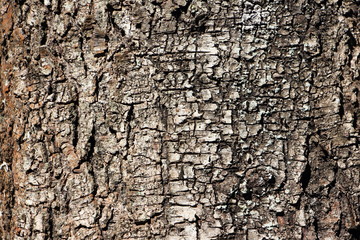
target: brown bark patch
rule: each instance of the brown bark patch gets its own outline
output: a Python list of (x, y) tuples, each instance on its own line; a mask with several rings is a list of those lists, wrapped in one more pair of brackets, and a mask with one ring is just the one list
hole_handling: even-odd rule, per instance
[(13, 11), (12, 6), (8, 6), (8, 8), (2, 19), (1, 23), (2, 29), (4, 34), (8, 34), (10, 31), (12, 27), (13, 23), (12, 14), (13, 16)]

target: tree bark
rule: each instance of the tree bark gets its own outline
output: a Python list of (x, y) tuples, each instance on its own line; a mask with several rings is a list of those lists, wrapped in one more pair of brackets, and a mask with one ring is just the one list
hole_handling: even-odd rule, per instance
[(227, 0), (121, 0), (0, 0), (1, 58), (0, 151), (0, 239), (153, 239), (189, 240), (226, 239), (360, 239), (360, 187), (359, 114), (360, 2), (353, 0)]

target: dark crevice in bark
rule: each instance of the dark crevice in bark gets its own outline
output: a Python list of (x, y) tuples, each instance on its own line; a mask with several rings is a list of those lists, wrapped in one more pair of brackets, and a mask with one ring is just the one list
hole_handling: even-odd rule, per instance
[(343, 213), (340, 213), (339, 220), (337, 226), (336, 232), (336, 236), (339, 237), (341, 233), (341, 231), (343, 227), (342, 224), (343, 226)]
[(105, 226), (101, 229), (104, 231), (107, 231), (109, 228), (110, 224), (115, 223), (111, 220), (113, 220), (114, 214), (112, 209), (110, 215), (109, 219), (105, 222)]
[(180, 18), (182, 14), (182, 13), (186, 13), (187, 12), (189, 7), (192, 2), (192, 0), (188, 0), (184, 6), (181, 6), (177, 8), (171, 12), (172, 16), (178, 21)]
[(285, 215), (284, 211), (280, 211), (282, 212), (276, 212), (276, 216), (283, 216), (281, 217), (285, 216)]
[[(130, 105), (130, 107), (127, 113), (126, 120), (127, 123), (130, 124), (130, 123), (134, 117), (134, 105)], [(131, 127), (130, 125), (127, 126), (131, 128)]]
[(318, 233), (319, 233), (318, 220), (317, 218), (314, 218), (313, 224), (316, 238), (316, 240), (319, 240)]
[(97, 192), (99, 187), (97, 177), (94, 171), (94, 165), (92, 162), (91, 165), (89, 168), (89, 173), (92, 177), (93, 181), (93, 186), (92, 195), (94, 199), (97, 195)]
[(138, 225), (136, 226), (142, 225), (151, 224), (152, 220), (153, 219), (157, 217), (162, 215), (164, 213), (162, 212), (157, 212), (153, 214), (149, 217), (149, 218), (142, 221), (135, 221), (135, 225)]
[(47, 41), (47, 31), (48, 27), (46, 19), (43, 19), (45, 20), (41, 23), (42, 37), (40, 43), (40, 45), (45, 45)]
[(105, 206), (101, 203), (99, 206), (99, 211), (95, 218), (95, 222), (96, 222), (99, 229), (102, 237), (103, 237), (103, 231), (104, 229), (100, 227), (101, 223), (100, 225), (100, 220), (102, 216), (104, 207)]
[(134, 104), (131, 104), (126, 116), (127, 129), (126, 130), (126, 145), (125, 143), (126, 154), (125, 159), (129, 158), (128, 157), (130, 147), (131, 133), (132, 129), (131, 122), (134, 118)]
[(126, 33), (124, 29), (123, 28), (119, 28), (120, 30), (120, 32), (123, 38), (124, 37), (126, 36)]
[(9, 225), (5, 225), (5, 229), (7, 229), (9, 234), (10, 232), (11, 234), (11, 225), (12, 227), (14, 223), (13, 220), (13, 206), (15, 206), (15, 194), (14, 179), (12, 175), (11, 178), (11, 184), (9, 192), (10, 192), (9, 196), (8, 203), (5, 204), (9, 204), (8, 207), (8, 217), (7, 215)]
[[(72, 27), (71, 21), (70, 23), (68, 23), (64, 32), (61, 36), (62, 37), (68, 36), (67, 35), (70, 31)], [(63, 40), (59, 40), (60, 44), (62, 41)]]
[(339, 8), (342, 6), (343, 0), (338, 0), (337, 5)]
[(307, 188), (311, 178), (311, 168), (309, 163), (307, 163), (305, 169), (301, 175), (301, 177), (300, 181), (302, 185), (303, 190), (307, 190), (305, 189)]
[(343, 118), (345, 113), (344, 108), (344, 100), (343, 93), (340, 93), (339, 96), (339, 114), (341, 121)]
[(120, 30), (120, 27), (117, 25), (113, 16), (113, 12), (116, 11), (122, 10), (120, 9), (115, 9), (113, 5), (109, 4), (107, 4), (106, 7), (106, 12), (108, 12), (108, 17), (107, 17), (109, 25), (112, 26), (113, 26), (114, 29), (119, 30)]
[[(90, 164), (93, 157), (95, 150), (95, 146), (96, 142), (95, 138), (96, 130), (95, 132), (95, 127), (94, 125), (91, 132), (91, 136), (89, 137), (88, 144), (88, 148), (87, 153), (85, 157), (81, 159), (80, 160), (78, 164), (73, 170), (73, 172), (76, 172), (76, 170), (80, 169), (81, 165), (85, 162), (90, 162)], [(93, 169), (88, 170), (92, 173), (89, 173), (93, 176), (94, 176)]]
[(348, 57), (348, 65), (351, 66), (351, 62), (353, 57), (353, 50), (354, 48), (357, 44), (356, 40), (351, 31), (349, 29), (346, 33), (346, 34), (348, 37), (348, 39), (346, 43), (347, 44), (349, 48)]
[(356, 13), (351, 9), (343, 15), (344, 17), (349, 18), (354, 17), (355, 14), (356, 16)]
[(333, 182), (332, 180), (329, 184), (328, 191), (328, 196), (330, 196), (331, 191), (336, 185), (337, 180), (337, 176), (339, 169), (336, 163), (335, 164), (333, 168), (334, 176)]
[(54, 230), (54, 219), (53, 210), (51, 206), (48, 209), (48, 213), (49, 217), (48, 222), (48, 235), (49, 239), (53, 239), (54, 238), (53, 234)]
[(150, 39), (151, 39), (153, 30), (153, 25), (155, 13), (155, 11), (150, 15), (149, 28), (149, 33), (147, 38)]
[(284, 178), (279, 187), (277, 188), (279, 189), (283, 189), (288, 180), (288, 165), (289, 161), (288, 150), (288, 142), (286, 142), (283, 144), (282, 151), (284, 155), (284, 161), (285, 167), (284, 174)]
[(99, 88), (100, 90), (99, 86), (101, 81), (102, 81), (104, 75), (102, 72), (101, 74), (98, 78), (98, 76), (96, 76), (95, 81), (95, 88), (94, 90), (96, 101), (98, 101), (99, 95)]
[(321, 158), (325, 161), (328, 161), (331, 157), (332, 153), (330, 152), (329, 154), (329, 151), (324, 147), (320, 145), (321, 151), (323, 154)]
[(74, 125), (73, 134), (73, 138), (72, 145), (73, 145), (75, 149), (78, 143), (79, 137), (79, 135), (78, 130), (80, 126), (79, 125), (79, 102), (77, 99), (74, 103), (75, 107), (75, 115), (73, 121), (73, 127)]
[(353, 227), (349, 228), (348, 232), (351, 234), (351, 239), (354, 240), (359, 240), (360, 238), (360, 224), (357, 225)]
[(111, 134), (115, 134), (118, 132), (116, 130), (111, 127), (109, 127), (109, 131)]
[(356, 129), (358, 125), (358, 115), (357, 111), (358, 113), (359, 103), (358, 98), (359, 90), (358, 88), (354, 88), (352, 91), (356, 98), (354, 102), (353, 101), (352, 105), (354, 109), (352, 123), (353, 128)]
[(84, 69), (84, 74), (85, 78), (87, 77), (88, 73), (88, 67), (85, 60), (83, 45), (84, 45), (84, 39), (81, 35), (79, 38), (79, 47), (81, 51), (80, 54), (80, 56), (84, 64), (83, 63), (84, 67), (83, 65)]
[(163, 2), (152, 1), (151, 4), (153, 4), (153, 5), (161, 7), (162, 3)]
[(356, 112), (353, 113), (352, 125), (354, 129), (356, 129), (358, 125), (357, 126), (358, 116)]
[(77, 226), (73, 229), (78, 230), (82, 228), (88, 229), (92, 229), (92, 227), (89, 227), (82, 224), (81, 224)]
[[(190, 31), (191, 32), (193, 32), (204, 33), (206, 30), (207, 29), (205, 25), (206, 23), (207, 18), (208, 20), (208, 15), (204, 14), (201, 14), (195, 18), (195, 25), (191, 26)], [(216, 65), (212, 67), (214, 68), (218, 67)]]
[(87, 161), (91, 161), (92, 158), (94, 154), (96, 141), (95, 138), (95, 126), (93, 126), (91, 133), (91, 135), (88, 142), (89, 142), (90, 146), (89, 145), (89, 150), (87, 155), (86, 158)]
[[(350, 51), (353, 51), (355, 46), (357, 45), (357, 43), (356, 39), (350, 30), (349, 29), (346, 33), (346, 34), (348, 37), (347, 44), (349, 48)], [(351, 61), (351, 56), (353, 55), (350, 55), (350, 57), (349, 61)]]
[(57, 2), (54, 12), (55, 14), (60, 15), (61, 13), (61, 6), (62, 0), (57, 0)]
[(17, 3), (21, 6), (27, 1), (25, 0), (16, 0), (16, 4)]
[(251, 190), (248, 190), (247, 192), (242, 195), (245, 200), (252, 200), (252, 194)]
[(27, 169), (25, 173), (28, 175), (37, 171), (34, 169), (28, 169), (28, 171)]
[(200, 240), (200, 231), (201, 227), (200, 222), (201, 221), (198, 215), (195, 214), (195, 218), (196, 230), (196, 240)]
[(103, 57), (107, 55), (108, 51), (106, 48), (104, 51), (103, 49), (103, 51), (99, 53), (95, 53), (94, 56), (95, 57)]

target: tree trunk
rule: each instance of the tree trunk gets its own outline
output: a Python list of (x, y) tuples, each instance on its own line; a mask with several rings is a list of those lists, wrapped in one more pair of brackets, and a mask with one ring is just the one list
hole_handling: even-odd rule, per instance
[(353, 0), (227, 0), (76, 0), (0, 0), (1, 55), (0, 135), (1, 149), (0, 190), (0, 239), (160, 239), (183, 240), (232, 239), (360, 239), (360, 177), (359, 124), (360, 2)]

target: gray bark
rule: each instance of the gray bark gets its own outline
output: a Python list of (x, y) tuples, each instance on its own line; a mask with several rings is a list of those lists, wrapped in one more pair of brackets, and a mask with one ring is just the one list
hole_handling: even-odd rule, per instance
[(249, 0), (156, 0), (152, 1), (138, 0), (20, 0), (14, 1), (0, 0), (0, 54), (1, 58), (0, 81), (1, 86), (0, 121), (1, 164), (0, 175), (0, 239), (146, 239), (198, 240), (215, 239), (358, 239), (360, 235), (359, 185), (360, 187), (359, 115), (359, 0), (287, 0), (283, 1)]

